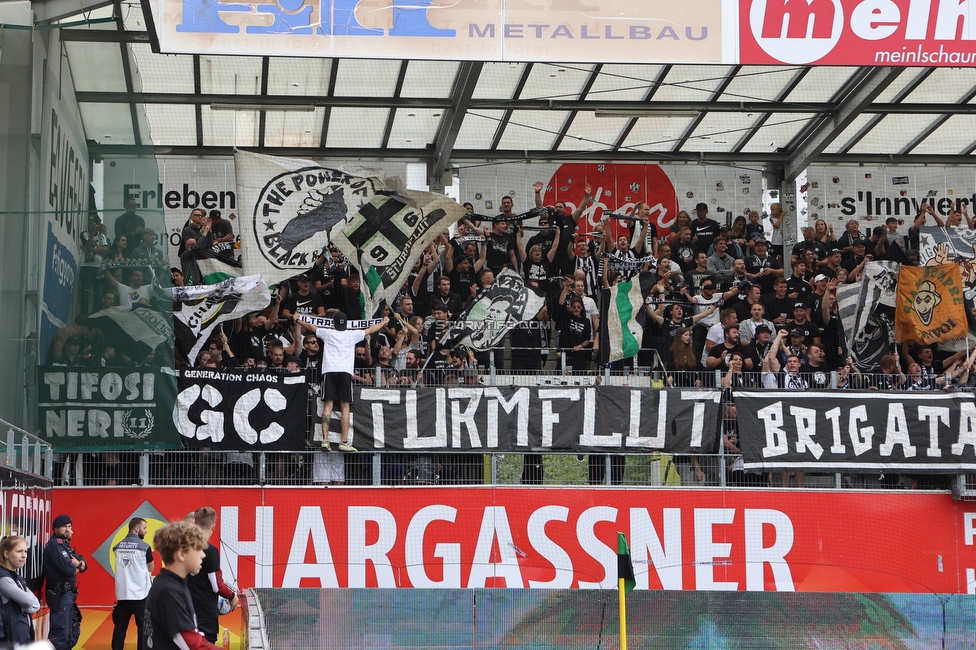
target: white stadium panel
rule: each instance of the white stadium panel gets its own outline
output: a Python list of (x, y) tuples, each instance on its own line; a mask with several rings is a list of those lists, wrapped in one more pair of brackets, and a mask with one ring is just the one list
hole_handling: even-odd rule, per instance
[(504, 117), (505, 111), (500, 110), (496, 111), (479, 109), (475, 111), (469, 111), (464, 118), (455, 143), (455, 148), (463, 150), (472, 149), (488, 149), (500, 122)]
[(706, 101), (710, 99), (714, 92), (720, 85), (732, 67), (716, 65), (709, 66), (701, 65), (684, 65), (673, 67), (654, 96), (654, 101)]
[(850, 67), (814, 67), (809, 70), (802, 80), (798, 83), (796, 88), (787, 95), (784, 101), (793, 102), (828, 102), (843, 86), (858, 69)]
[[(173, 105), (145, 104), (144, 108), (149, 127), (149, 134), (143, 133), (142, 137), (144, 145), (150, 143), (156, 146), (193, 146), (197, 145), (195, 122), (195, 110), (193, 105)], [(207, 106), (202, 110), (210, 110)]]
[(705, 116), (692, 134), (682, 147), (683, 150), (691, 151), (730, 152), (739, 140), (754, 124), (757, 116), (743, 113), (710, 113)]
[(627, 118), (610, 118), (596, 117), (594, 112), (578, 112), (558, 150), (573, 151), (579, 151), (592, 150), (597, 151), (610, 149), (615, 143), (626, 126), (631, 120)]
[(123, 104), (81, 103), (79, 106), (87, 139), (106, 145), (130, 145), (135, 144), (129, 105)]
[(265, 147), (318, 147), (320, 142), (325, 112), (324, 108), (319, 107), (310, 112), (280, 111), (266, 111), (265, 116)]
[(150, 93), (175, 93), (190, 94), (194, 93), (193, 74), (193, 60), (191, 55), (159, 55), (153, 54), (148, 44), (134, 43), (129, 45), (131, 59), (133, 63), (131, 67), (134, 91)]
[(932, 124), (940, 116), (933, 114), (907, 115), (898, 114), (885, 115), (883, 120), (852, 148), (850, 153), (895, 154), (900, 152), (908, 143)]
[(427, 61), (411, 60), (408, 65), (400, 95), (404, 97), (445, 98), (450, 97), (456, 75), (460, 64), (456, 62), (444, 61)]
[(322, 96), (328, 93), (332, 62), (332, 59), (270, 57), (268, 71), (268, 95)]
[(603, 66), (600, 73), (587, 96), (586, 100), (601, 101), (638, 101), (644, 98), (651, 89), (663, 66), (657, 65), (637, 65), (609, 64)]
[(330, 116), (326, 146), (332, 148), (351, 148), (355, 147), (372, 148), (377, 148), (381, 146), (384, 131), (390, 108), (332, 108)]
[(258, 145), (259, 111), (215, 110), (203, 105), (202, 110), (203, 146), (224, 146), (253, 147)]
[(513, 111), (511, 118), (499, 143), (498, 149), (505, 150), (543, 150), (551, 148), (560, 129), (569, 113), (565, 111)]
[(403, 148), (424, 148), (429, 143), (433, 144), (436, 138), (437, 130), (441, 122), (443, 114), (442, 109), (424, 109), (402, 108), (397, 110), (389, 138), (388, 148), (394, 149)]
[(402, 61), (394, 60), (378, 60), (344, 59), (339, 62), (334, 95), (339, 96), (368, 97), (391, 97), (394, 93)]
[(976, 85), (976, 69), (968, 68), (937, 68), (914, 90), (905, 98), (904, 103), (948, 103), (957, 102), (970, 92)]
[(781, 93), (784, 87), (793, 77), (796, 73), (796, 68), (791, 68), (771, 66), (748, 66), (742, 68), (719, 97), (718, 101), (772, 101)]
[(694, 118), (690, 117), (662, 117), (643, 117), (638, 120), (623, 144), (623, 149), (654, 151), (670, 150), (678, 139)]
[(120, 46), (116, 43), (82, 42), (68, 41), (63, 43), (67, 54), (75, 90), (79, 92), (89, 91), (100, 92), (126, 92), (126, 87)]
[(219, 94), (256, 95), (260, 93), (261, 65), (261, 57), (223, 56), (213, 56), (201, 55), (200, 60), (201, 92), (205, 94)]
[(867, 124), (876, 116), (872, 114), (861, 114), (856, 117), (847, 128), (830, 143), (823, 153), (832, 154), (839, 153), (852, 138)]
[(555, 64), (542, 63), (534, 65), (520, 96), (520, 99), (539, 99), (572, 100), (578, 99), (580, 92), (595, 66), (582, 64)]
[[(771, 116), (749, 141), (741, 151), (749, 153), (774, 153), (777, 148), (786, 147), (799, 132), (817, 116), (807, 113), (776, 113)], [(760, 114), (754, 114), (753, 119), (758, 118)]]
[(915, 154), (943, 155), (950, 154), (958, 154), (962, 152), (976, 140), (976, 113), (964, 115), (953, 115), (943, 124), (918, 145), (911, 153)]
[(522, 63), (507, 63), (489, 62), (484, 65), (473, 95), (474, 99), (511, 99), (526, 64)]

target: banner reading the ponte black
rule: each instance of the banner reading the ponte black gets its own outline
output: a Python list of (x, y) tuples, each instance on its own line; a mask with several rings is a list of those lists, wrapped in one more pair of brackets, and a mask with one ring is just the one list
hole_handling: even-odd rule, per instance
[(794, 391), (735, 391), (735, 400), (738, 416), (738, 431), (746, 470), (797, 470), (877, 473), (885, 470), (942, 473), (976, 472), (976, 402), (972, 393), (911, 392), (891, 393), (876, 391), (795, 392)]
[(359, 450), (454, 451), (617, 451), (624, 452), (717, 453), (720, 391), (712, 390), (645, 389), (624, 387), (568, 387), (466, 386), (453, 388), (357, 388), (353, 407), (355, 444)]
[(172, 374), (149, 367), (123, 368), (100, 368), (51, 366), (38, 368), (38, 408), (41, 436), (53, 446), (54, 451), (135, 450), (167, 448), (179, 448), (181, 444), (173, 422), (172, 415), (176, 392), (176, 383)]
[(308, 389), (305, 375), (246, 369), (215, 369), (193, 368), (178, 370), (178, 397), (171, 415), (186, 447), (230, 450), (279, 451), (306, 449)]

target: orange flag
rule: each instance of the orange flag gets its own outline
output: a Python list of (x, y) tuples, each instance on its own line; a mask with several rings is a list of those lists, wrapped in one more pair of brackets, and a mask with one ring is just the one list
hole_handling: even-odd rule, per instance
[(959, 266), (955, 264), (944, 264), (931, 266), (915, 267), (903, 265), (899, 273), (895, 314), (896, 341), (913, 341), (925, 344), (966, 337), (968, 330), (963, 291)]

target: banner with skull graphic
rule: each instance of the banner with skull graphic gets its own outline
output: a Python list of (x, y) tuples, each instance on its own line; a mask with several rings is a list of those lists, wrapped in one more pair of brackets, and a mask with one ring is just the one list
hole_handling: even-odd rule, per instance
[(968, 330), (962, 281), (959, 266), (955, 264), (938, 264), (934, 257), (927, 266), (919, 267), (903, 266), (899, 272), (895, 316), (896, 340), (901, 341), (913, 341), (924, 344), (965, 337)]

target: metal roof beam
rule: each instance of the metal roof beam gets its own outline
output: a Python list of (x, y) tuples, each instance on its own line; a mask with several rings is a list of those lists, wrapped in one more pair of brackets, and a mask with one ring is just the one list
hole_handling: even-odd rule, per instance
[[(950, 119), (951, 114), (944, 114), (935, 120), (925, 129), (909, 142), (899, 153), (906, 154), (912, 151), (927, 138), (946, 122)], [(973, 108), (969, 103), (976, 95), (976, 87), (972, 87), (964, 96), (959, 99), (958, 103), (967, 106), (972, 112)]]
[(114, 4), (115, 0), (33, 0), (31, 8), (35, 15), (36, 24), (48, 24), (60, 21), (70, 17), (90, 12), (97, 9)]
[[(673, 67), (671, 64), (663, 66), (658, 75), (645, 95), (641, 103), (645, 105), (650, 102), (655, 94), (663, 84), (667, 76)], [(629, 122), (620, 133), (613, 147), (613, 151), (617, 151), (622, 148), (626, 140), (635, 127), (639, 118), (631, 118)]]
[[(498, 146), (510, 121), (513, 112), (516, 108), (521, 106), (521, 102), (518, 101), (522, 91), (527, 82), (533, 68), (534, 64), (530, 62), (526, 64), (518, 82), (514, 90), (512, 100), (516, 102), (515, 106), (508, 109), (496, 128), (490, 147), (493, 151)], [(476, 108), (472, 103), (471, 109)], [(493, 104), (493, 108), (498, 107)]]
[[(693, 134), (705, 117), (706, 113), (702, 112), (697, 117), (693, 118), (681, 135), (675, 142), (671, 151), (680, 151), (688, 140)], [(722, 95), (742, 67), (740, 64), (732, 67), (723, 80), (711, 95), (708, 102), (713, 103)]]
[[(575, 119), (580, 111), (574, 110), (567, 117), (551, 149), (554, 151), (559, 149), (562, 142), (565, 138)], [(584, 100), (588, 94), (603, 68), (603, 64), (596, 64), (584, 84), (579, 95), (579, 100)]]
[[(324, 149), (326, 146), (329, 126), (330, 122), (332, 105), (326, 105), (323, 118), (322, 132), (320, 138), (320, 148)], [(329, 98), (334, 96), (337, 79), (339, 63), (339, 59), (332, 59), (330, 70), (329, 87), (328, 85), (327, 94)]]
[(435, 138), (435, 144), (428, 173), (429, 178), (428, 185), (434, 186), (433, 180), (437, 180), (449, 169), (455, 144), (483, 68), (484, 63), (479, 61), (467, 61), (460, 63), (452, 89), (451, 105), (442, 117)]
[(795, 180), (854, 120), (869, 105), (903, 72), (904, 68), (880, 67), (869, 69), (860, 77), (842, 100), (838, 109), (818, 122), (805, 136), (798, 147), (792, 150), (784, 166), (785, 181)]
[[(381, 148), (387, 148), (396, 117), (397, 107), (393, 107), (389, 110), (387, 120), (381, 142)], [(399, 100), (406, 74), (409, 60), (402, 60), (393, 95), (394, 99)]]
[[(884, 119), (886, 113), (879, 113), (874, 116), (863, 126), (859, 129), (857, 133), (839, 148), (838, 153), (846, 153), (851, 150), (854, 146)], [(926, 68), (921, 71), (892, 98), (892, 104), (899, 104), (915, 90), (930, 75), (935, 71), (935, 68)]]
[[(68, 28), (61, 30), (60, 37), (62, 42), (68, 41), (81, 42), (112, 42), (135, 43), (145, 43), (152, 44), (153, 39), (148, 32), (116, 31), (89, 29)], [(104, 6), (113, 3), (111, 1), (98, 6)]]
[[(732, 151), (739, 152), (746, 146), (771, 117), (771, 113), (766, 113), (758, 118), (753, 124), (747, 132), (743, 135), (732, 149)], [(776, 98), (777, 103), (783, 101), (796, 87), (809, 72), (811, 68), (805, 67), (798, 70), (778, 94)]]

